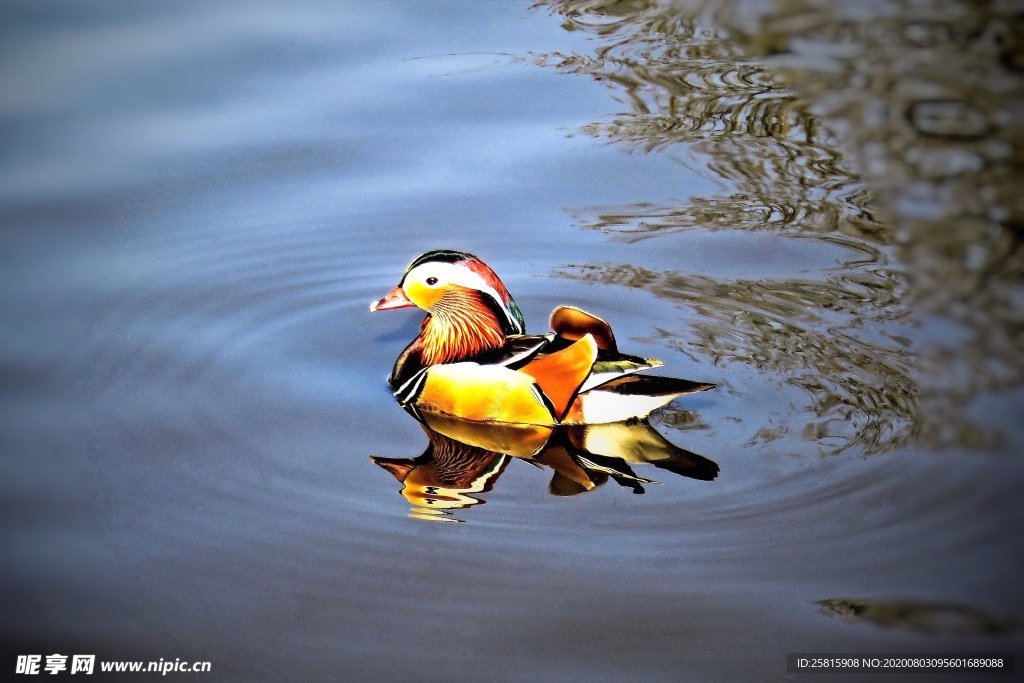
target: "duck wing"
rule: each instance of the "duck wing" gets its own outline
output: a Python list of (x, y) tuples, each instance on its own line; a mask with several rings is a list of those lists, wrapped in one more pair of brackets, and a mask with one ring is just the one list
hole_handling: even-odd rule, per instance
[(551, 351), (564, 347), (588, 334), (593, 337), (598, 348), (598, 356), (589, 377), (579, 389), (581, 394), (611, 381), (630, 374), (663, 366), (663, 362), (657, 359), (640, 357), (619, 352), (611, 326), (604, 320), (579, 308), (564, 305), (555, 308), (550, 317), (550, 325), (556, 336), (546, 350)]
[(556, 352), (538, 357), (519, 368), (517, 371), (533, 378), (546, 399), (550, 402), (550, 407), (556, 420), (563, 419), (584, 382), (590, 374), (598, 354), (598, 348), (593, 336), (588, 333), (566, 348)]
[(713, 384), (668, 377), (629, 374), (611, 380), (580, 394), (580, 412), (571, 420), (575, 423), (612, 423), (635, 418), (642, 418), (681, 395), (703, 391), (712, 388)]
[(500, 348), (488, 351), (471, 359), (483, 365), (498, 365), (515, 369), (523, 365), (543, 351), (551, 349), (555, 336), (552, 332), (545, 335), (508, 335), (505, 344)]
[(580, 389), (579, 394), (634, 373), (664, 366), (663, 361), (652, 358), (647, 358), (608, 351), (600, 351), (592, 370), (591, 374)]

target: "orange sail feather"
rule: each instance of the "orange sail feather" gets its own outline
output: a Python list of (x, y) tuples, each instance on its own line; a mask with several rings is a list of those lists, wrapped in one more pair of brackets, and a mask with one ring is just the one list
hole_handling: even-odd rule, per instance
[(556, 419), (561, 420), (564, 416), (576, 395), (577, 391), (589, 375), (597, 356), (597, 345), (592, 335), (588, 333), (567, 348), (532, 361), (518, 370), (534, 378), (544, 394), (551, 402), (554, 409)]

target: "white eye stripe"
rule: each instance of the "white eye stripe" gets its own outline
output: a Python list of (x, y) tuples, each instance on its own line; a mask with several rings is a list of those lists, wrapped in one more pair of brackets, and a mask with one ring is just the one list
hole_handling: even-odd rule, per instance
[(463, 286), (476, 289), (493, 291), (478, 274), (464, 267), (458, 267), (453, 264), (432, 262), (418, 266), (409, 272), (406, 277), (418, 281), (425, 282), (432, 277), (439, 281)]
[(510, 326), (520, 334), (524, 331), (519, 323), (497, 291), (483, 279), (480, 275), (466, 267), (449, 263), (429, 262), (412, 269), (406, 275), (406, 280), (412, 279), (429, 285), (426, 281), (432, 277), (436, 277), (439, 283), (448, 283), (458, 285), (483, 292), (491, 296), (498, 306), (502, 308), (506, 319)]

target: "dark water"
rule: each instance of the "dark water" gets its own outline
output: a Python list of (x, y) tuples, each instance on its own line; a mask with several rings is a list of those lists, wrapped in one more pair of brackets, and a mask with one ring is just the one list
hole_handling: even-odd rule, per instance
[[(1, 10), (0, 283), (4, 540), (2, 634), (9, 653), (95, 653), (99, 659), (209, 659), (214, 680), (341, 680), (369, 675), (400, 680), (758, 680), (784, 678), (787, 651), (1022, 652), (1022, 338), (1020, 140), (1021, 20), (1007, 5), (858, 3), (840, 11), (802, 2), (661, 4), (562, 1), (539, 3), (174, 3), (6, 3)], [(672, 443), (715, 461), (721, 470), (711, 483), (634, 462), (645, 495), (613, 482), (582, 492), (552, 483), (553, 469), (495, 454), (477, 457), (481, 480), (448, 510), (412, 511), (396, 480), (368, 458), (416, 458), (430, 443), (419, 424), (395, 406), (383, 378), (419, 322), (410, 312), (369, 315), (365, 305), (391, 288), (412, 256), (442, 246), (477, 252), (501, 274), (536, 332), (557, 303), (575, 304), (609, 319), (626, 351), (665, 359), (667, 374), (718, 383), (716, 390), (678, 401), (651, 421)]]

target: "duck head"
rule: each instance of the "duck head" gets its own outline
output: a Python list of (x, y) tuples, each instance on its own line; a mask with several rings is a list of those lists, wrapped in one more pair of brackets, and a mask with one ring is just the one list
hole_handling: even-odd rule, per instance
[(434, 250), (421, 255), (409, 264), (397, 286), (381, 299), (370, 304), (370, 312), (415, 307), (427, 312), (419, 334), (400, 356), (389, 380), (392, 385), (398, 385), (424, 367), (469, 360), (503, 346), (509, 334), (523, 334), (525, 325), (522, 313), (499, 278), (489, 266), (472, 254), (451, 250)]

